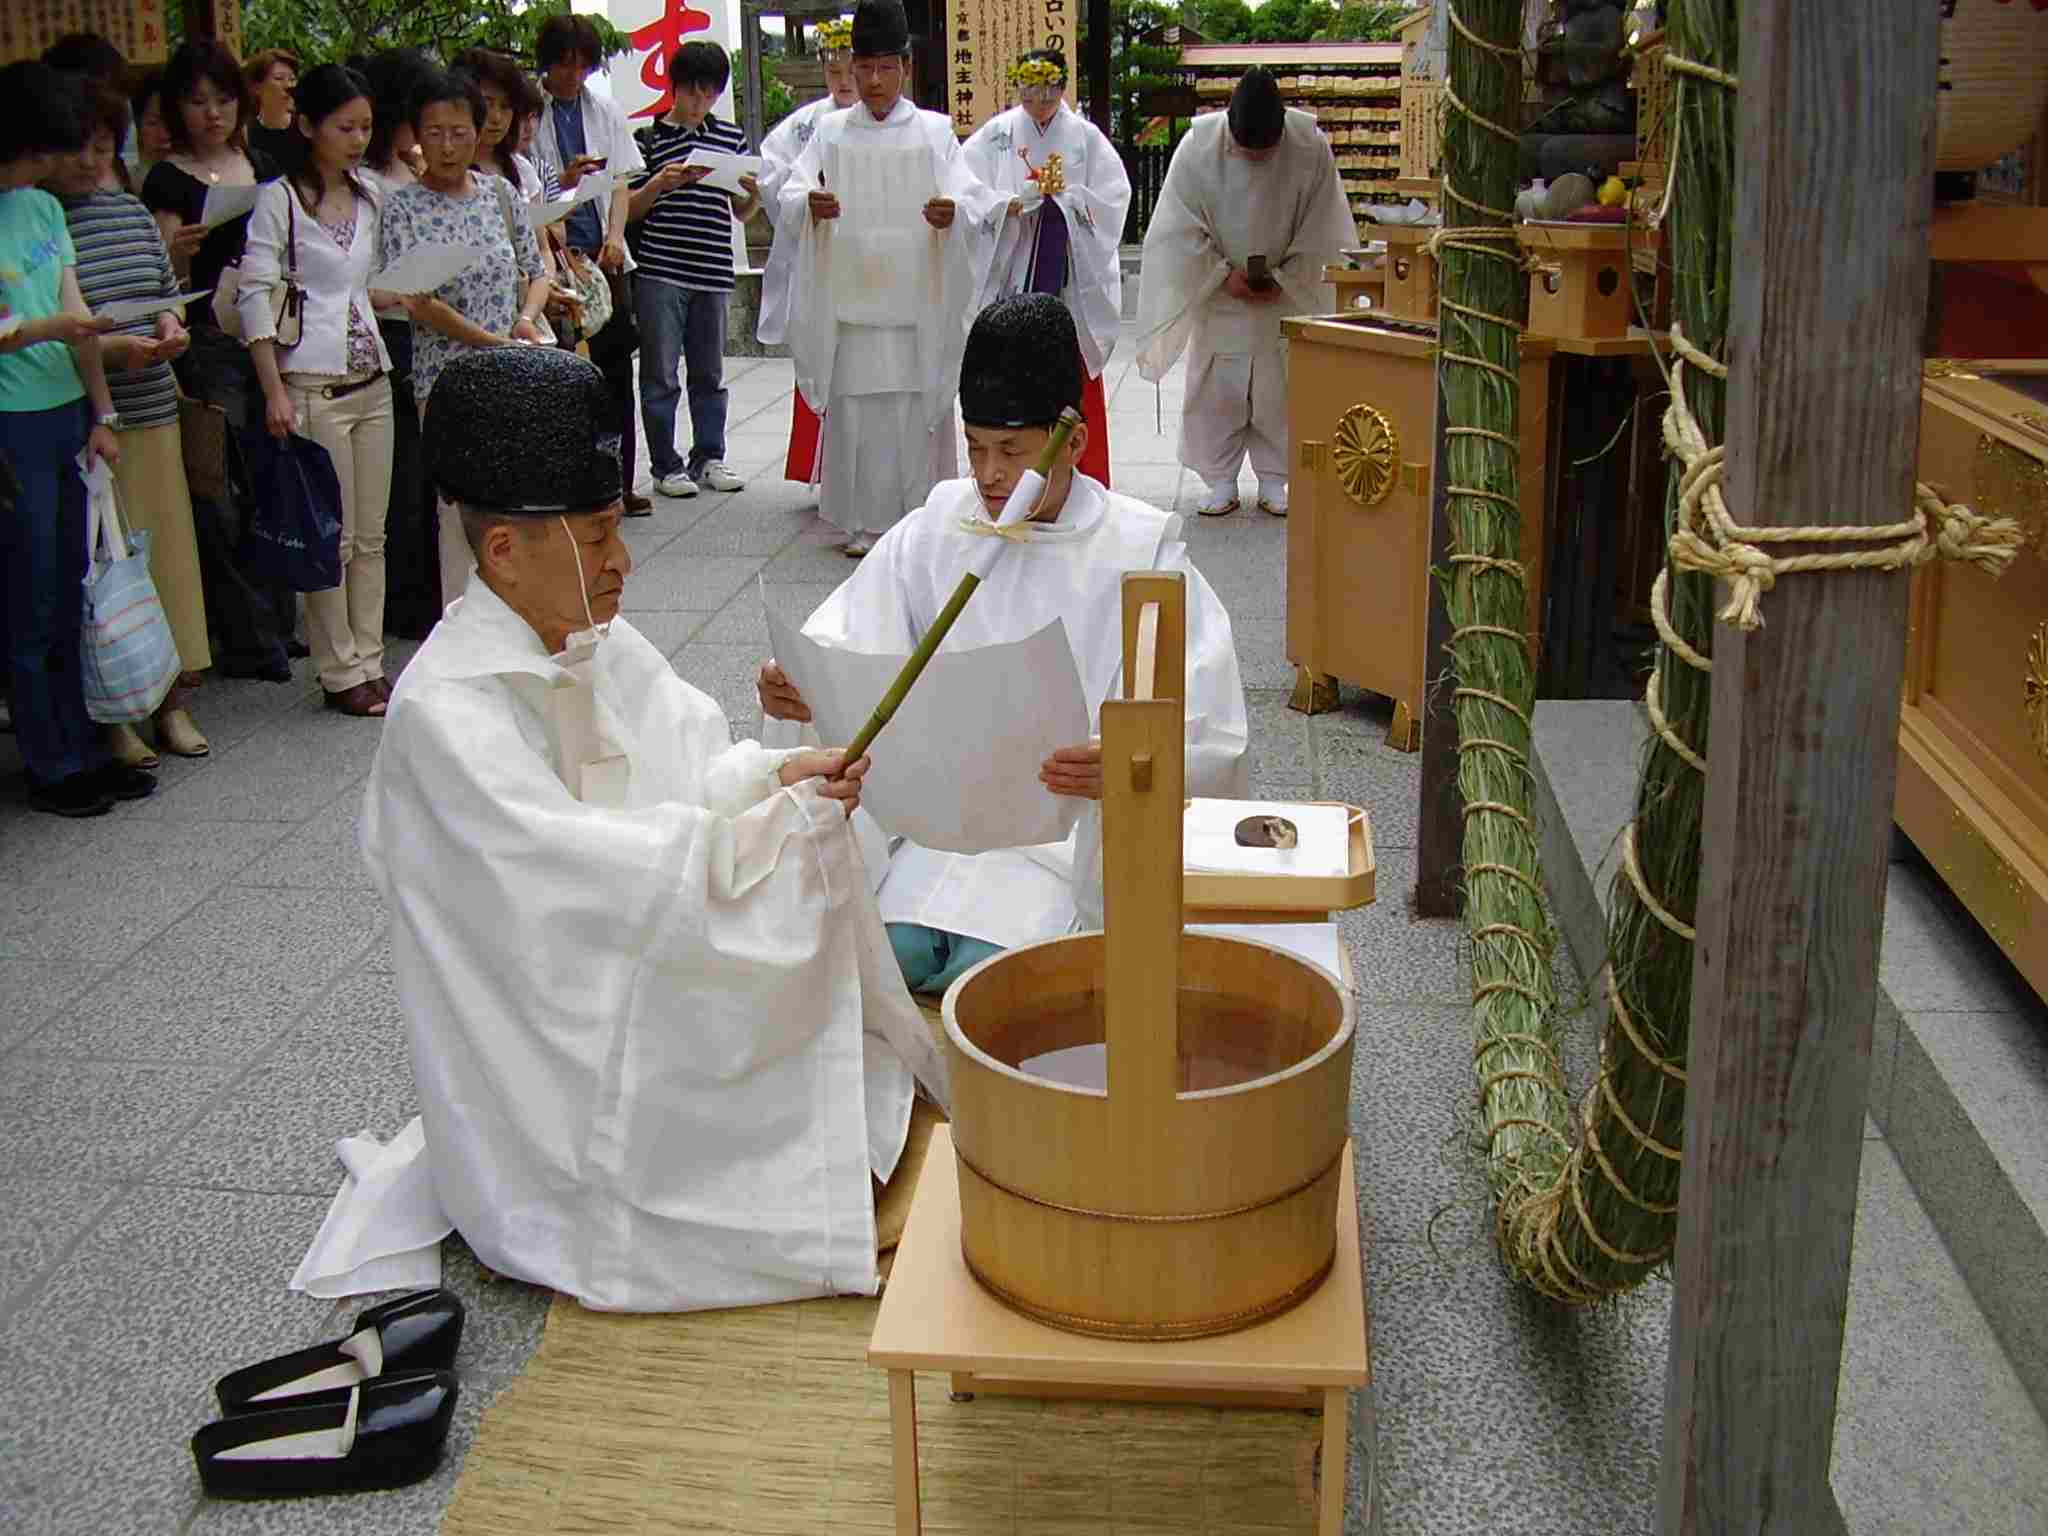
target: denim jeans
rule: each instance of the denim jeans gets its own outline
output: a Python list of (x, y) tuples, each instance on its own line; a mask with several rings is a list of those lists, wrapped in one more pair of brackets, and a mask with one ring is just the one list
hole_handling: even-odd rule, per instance
[[(658, 479), (685, 468), (694, 479), (709, 462), (724, 460), (728, 397), (722, 381), (729, 294), (701, 291), (642, 277), (635, 288), (642, 349), (641, 404), (651, 466)], [(686, 375), (693, 440), (686, 465), (675, 449), (677, 401), (683, 390), (678, 381), (679, 360)]]
[(7, 641), (12, 710), (19, 749), (34, 783), (47, 787), (75, 774), (100, 768), (110, 761), (99, 730), (85, 712), (80, 658), (86, 552), (86, 501), (84, 485), (74, 462), (86, 439), (88, 405), (80, 401), (43, 412), (0, 412), (0, 455), (8, 460), (22, 491), (0, 518), (0, 570), (5, 570)]

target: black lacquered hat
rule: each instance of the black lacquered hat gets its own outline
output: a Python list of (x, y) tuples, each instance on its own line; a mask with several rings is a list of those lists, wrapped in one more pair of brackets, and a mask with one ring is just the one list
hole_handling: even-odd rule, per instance
[(902, 54), (910, 50), (910, 31), (904, 7), (899, 0), (861, 0), (856, 8), (852, 25), (851, 51), (855, 58)]
[(585, 512), (607, 507), (621, 499), (620, 434), (616, 408), (600, 371), (589, 362), (561, 349), (536, 345), (509, 345), (467, 353), (448, 362), (432, 389), (422, 425), (422, 443), (429, 480), (444, 500), (479, 510), (503, 514)]
[(1076, 325), (1064, 301), (1052, 294), (1032, 293), (1002, 299), (984, 309), (973, 323), (963, 354), (959, 399), (963, 423), (984, 428), (1048, 427), (1066, 408), (1081, 406), (1085, 381)]

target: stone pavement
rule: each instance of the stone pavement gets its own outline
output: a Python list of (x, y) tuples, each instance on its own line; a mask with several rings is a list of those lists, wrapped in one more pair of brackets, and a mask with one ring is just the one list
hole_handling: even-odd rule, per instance
[[(0, 741), (0, 1526), (13, 1533), (433, 1532), (485, 1407), (535, 1349), (548, 1295), (483, 1273), (456, 1240), (446, 1246), (447, 1279), (472, 1305), (459, 1367), (465, 1388), (447, 1464), (417, 1489), (332, 1501), (239, 1505), (201, 1499), (185, 1441), (209, 1415), (211, 1380), (236, 1365), (344, 1331), (357, 1306), (292, 1296), (285, 1285), (338, 1183), (334, 1139), (367, 1127), (393, 1133), (417, 1108), (379, 910), (354, 849), (358, 804), (380, 727), (324, 712), (303, 663), (293, 686), (209, 681), (193, 708), (215, 751), (200, 764), (167, 759), (157, 797), (84, 824), (30, 814), (11, 742)], [(1353, 1098), (1378, 1384), (1353, 1410), (1361, 1465), (1377, 1465), (1387, 1532), (1635, 1532), (1649, 1525), (1661, 1413), (1666, 1293), (1662, 1287), (1588, 1313), (1562, 1313), (1515, 1288), (1494, 1260), (1484, 1197), (1464, 1150), (1471, 1085), (1468, 979), (1457, 925), (1411, 917), (1419, 758), (1387, 749), (1388, 705), (1347, 690), (1342, 710), (1310, 721), (1285, 708), (1284, 524), (1249, 510), (1186, 528), (1196, 561), (1230, 608), (1250, 698), (1256, 794), (1347, 799), (1371, 810), (1379, 858), (1379, 903), (1342, 919), (1356, 974), (1360, 1032)], [(730, 460), (750, 481), (742, 493), (659, 504), (655, 517), (628, 525), (637, 567), (625, 595), (629, 617), (748, 734), (758, 727), (751, 679), (766, 643), (755, 578), (780, 609), (801, 617), (850, 569), (798, 486), (779, 480), (791, 378), (787, 361), (733, 361)], [(1115, 481), (1120, 490), (1189, 511), (1200, 488), (1175, 465), (1179, 379), (1159, 395), (1121, 363), (1110, 381)], [(1577, 1042), (1575, 1082), (1588, 1081), (1585, 1040)]]

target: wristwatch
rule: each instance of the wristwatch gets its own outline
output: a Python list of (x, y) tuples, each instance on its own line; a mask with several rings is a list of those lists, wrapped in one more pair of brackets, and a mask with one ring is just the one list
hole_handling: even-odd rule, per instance
[(117, 409), (98, 414), (96, 418), (96, 425), (111, 430), (119, 430), (122, 424), (122, 418)]

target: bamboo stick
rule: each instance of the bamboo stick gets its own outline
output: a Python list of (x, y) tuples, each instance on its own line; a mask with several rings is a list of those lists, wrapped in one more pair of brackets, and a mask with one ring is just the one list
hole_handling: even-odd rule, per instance
[[(943, 608), (864, 725), (846, 748), (846, 762), (857, 762), (894, 715), (942, 642), (1001, 550), (1000, 542), (981, 572), (966, 572)], [(1058, 458), (1082, 420), (1078, 411), (1068, 406), (1055, 423), (1033, 473), (1014, 489), (995, 525), (1005, 528), (1027, 520), (1036, 512)]]

